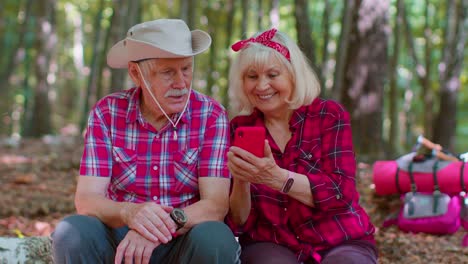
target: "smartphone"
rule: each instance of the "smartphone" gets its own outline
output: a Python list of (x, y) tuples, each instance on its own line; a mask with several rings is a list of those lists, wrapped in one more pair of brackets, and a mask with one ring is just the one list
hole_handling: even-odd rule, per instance
[(258, 157), (264, 157), (264, 143), (266, 135), (265, 127), (238, 127), (235, 131), (235, 133), (233, 145), (241, 148), (250, 152)]

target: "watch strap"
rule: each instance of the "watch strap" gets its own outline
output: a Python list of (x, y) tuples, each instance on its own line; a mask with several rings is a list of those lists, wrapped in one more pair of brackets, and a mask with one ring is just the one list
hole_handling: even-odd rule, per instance
[(280, 191), (285, 194), (289, 192), (294, 182), (293, 174), (294, 173), (288, 170), (287, 171), (287, 178), (283, 184), (283, 185)]

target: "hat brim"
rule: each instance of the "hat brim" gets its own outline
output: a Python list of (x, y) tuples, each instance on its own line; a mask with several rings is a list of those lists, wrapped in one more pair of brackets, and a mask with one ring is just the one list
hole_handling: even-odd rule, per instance
[(179, 58), (195, 56), (207, 50), (211, 44), (211, 38), (208, 33), (201, 30), (191, 30), (192, 52), (188, 53), (178, 53), (163, 49), (150, 43), (127, 38), (116, 43), (109, 51), (107, 55), (107, 64), (112, 68), (127, 68), (130, 61), (136, 61), (144, 59), (157, 58)]

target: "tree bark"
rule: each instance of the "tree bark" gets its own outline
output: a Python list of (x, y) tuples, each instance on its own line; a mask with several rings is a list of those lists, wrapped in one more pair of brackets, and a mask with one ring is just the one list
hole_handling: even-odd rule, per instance
[(257, 31), (262, 31), (263, 29), (262, 21), (263, 21), (264, 14), (263, 5), (263, 1), (261, 0), (257, 0), (258, 15), (257, 16), (257, 22), (256, 27), (257, 25)]
[(208, 70), (207, 77), (207, 86), (205, 91), (208, 96), (213, 96), (213, 92), (215, 84), (215, 76), (217, 73), (217, 69), (216, 65), (217, 57), (216, 51), (217, 49), (218, 37), (217, 30), (219, 22), (219, 11), (220, 11), (209, 5), (207, 5), (205, 14), (206, 13), (209, 21), (208, 26), (208, 31), (212, 38), (212, 42), (210, 47), (209, 58)]
[[(126, 22), (128, 5), (126, 0), (113, 0), (114, 12), (111, 23), (111, 41), (112, 45), (116, 43), (120, 40), (124, 38), (128, 29), (126, 28), (127, 24)], [(111, 74), (110, 89), (110, 93), (119, 91), (124, 89), (126, 76), (127, 76), (127, 69), (112, 69)]]
[(329, 73), (329, 65), (328, 61), (329, 55), (328, 46), (330, 39), (330, 18), (332, 11), (332, 6), (329, 0), (325, 0), (325, 4), (324, 13), (322, 19), (323, 44), (322, 51), (322, 60), (320, 66), (320, 71), (321, 79), (320, 77), (321, 85), (321, 96), (326, 97), (328, 92), (326, 90), (330, 87), (326, 87), (326, 83), (327, 77)]
[(271, 3), (270, 13), (269, 17), (270, 17), (271, 28), (272, 27), (278, 28), (279, 26), (280, 15), (279, 14), (279, 0), (273, 0), (269, 3)]
[(356, 0), (345, 1), (345, 3), (343, 10), (342, 28), (340, 38), (338, 45), (338, 49), (337, 53), (336, 62), (333, 85), (330, 97), (338, 101), (341, 101), (341, 95), (343, 92), (343, 84), (345, 76), (345, 71), (346, 63), (348, 56), (349, 45), (351, 34), (353, 19), (355, 12), (357, 3)]
[(102, 52), (101, 24), (102, 16), (104, 8), (104, 0), (99, 0), (99, 7), (96, 14), (93, 28), (94, 30), (93, 49), (90, 66), (90, 73), (88, 77), (88, 81), (85, 94), (83, 111), (80, 128), (85, 128), (87, 121), (87, 117), (90, 107), (90, 105), (94, 105), (97, 99), (96, 93), (98, 84), (97, 81), (97, 75), (101, 73), (98, 70), (99, 62), (102, 56)]
[(242, 38), (245, 38), (250, 37), (251, 33), (250, 35), (247, 31), (247, 29), (249, 18), (249, 11), (248, 13), (249, 7), (249, 1), (247, 0), (242, 0), (241, 3), (242, 18), (241, 21), (241, 34)]
[(48, 75), (50, 71), (52, 53), (55, 49), (57, 38), (55, 30), (55, 0), (38, 0), (34, 2), (36, 5), (34, 9), (37, 14), (38, 21), (36, 30), (37, 34), (35, 48), (37, 52), (35, 60), (35, 68), (36, 86), (34, 92), (34, 100), (32, 103), (32, 113), (31, 118), (28, 122), (29, 125), (25, 131), (25, 137), (38, 137), (52, 133), (51, 114), (51, 103), (49, 100), (50, 84), (48, 80)]
[(398, 58), (400, 51), (400, 36), (402, 20), (401, 15), (401, 10), (402, 0), (397, 0), (397, 6), (396, 10), (397, 10), (393, 35), (394, 35), (393, 52), (390, 63), (389, 76), (389, 81), (390, 85), (389, 90), (389, 114), (390, 123), (388, 145), (388, 149), (391, 156), (395, 156), (398, 154), (400, 145), (399, 138), (399, 122), (398, 99), (398, 87), (397, 83), (398, 73)]
[[(410, 22), (406, 13), (406, 7), (403, 2), (400, 6), (404, 27), (405, 38), (408, 50), (412, 59), (414, 65), (413, 70), (421, 87), (420, 98), (424, 105), (424, 110), (422, 114), (424, 133), (427, 138), (432, 138), (433, 116), (434, 116), (433, 103), (434, 99), (430, 85), (430, 65), (426, 63), (430, 63), (431, 45), (430, 46), (431, 39), (428, 35), (430, 31), (430, 27), (428, 23), (428, 18), (426, 14), (426, 23), (424, 28), (426, 44), (424, 53), (426, 66), (422, 64), (416, 53), (416, 48)], [(426, 2), (426, 13), (428, 12), (427, 6), (430, 3)]]
[[(233, 33), (233, 22), (235, 10), (235, 0), (228, 0), (225, 6), (226, 7), (227, 17), (227, 21), (225, 25), (226, 35), (225, 43), (226, 53), (225, 51), (227, 61), (224, 73), (225, 78), (228, 78), (231, 59), (230, 55), (231, 37)], [(221, 90), (221, 99), (222, 103), (226, 109), (229, 109), (228, 85), (228, 81), (227, 81), (225, 86)]]
[(51, 241), (49, 237), (38, 237), (16, 238), (10, 238), (0, 237), (0, 263), (53, 263), (51, 251)]
[(295, 18), (296, 22), (295, 24), (297, 33), (298, 43), (304, 53), (308, 59), (310, 63), (318, 75), (317, 77), (321, 80), (320, 72), (317, 70), (316, 63), (315, 46), (314, 41), (312, 37), (312, 31), (309, 19), (309, 11), (308, 0), (295, 0)]
[(384, 148), (382, 133), (383, 107), (383, 92), (384, 80), (387, 73), (388, 14), (389, 6), (389, 0), (356, 0), (354, 4), (356, 7), (351, 25), (351, 30), (348, 55), (346, 62), (345, 73), (346, 73), (343, 84), (342, 101), (346, 108), (351, 114), (351, 121), (353, 129), (353, 139), (356, 152), (360, 155), (363, 160), (370, 159), (383, 158)]
[(424, 107), (425, 111), (423, 111), (424, 129), (424, 135), (428, 138), (433, 138), (434, 112), (434, 94), (431, 83), (431, 79), (432, 61), (431, 57), (432, 49), (432, 30), (430, 26), (429, 19), (431, 17), (429, 13), (429, 8), (430, 4), (429, 0), (426, 0), (425, 9), (425, 24), (424, 29), (425, 47), (424, 51), (425, 71), (425, 75), (423, 81), (422, 87), (421, 98), (424, 103)]
[(464, 53), (464, 48), (466, 43), (468, 22), (467, 14), (468, 4), (468, 0), (450, 0), (447, 10), (447, 20), (445, 32), (445, 43), (442, 60), (438, 67), (440, 72), (440, 99), (439, 112), (434, 130), (434, 140), (438, 143), (450, 150), (454, 151), (455, 145), (457, 106), (457, 100), (460, 87), (460, 76), (463, 63)]

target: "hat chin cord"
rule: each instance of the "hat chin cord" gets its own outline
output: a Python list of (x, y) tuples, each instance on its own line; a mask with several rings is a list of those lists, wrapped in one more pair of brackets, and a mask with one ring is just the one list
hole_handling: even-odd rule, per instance
[(151, 97), (161, 111), (173, 127), (173, 133), (174, 131), (173, 138), (175, 140), (177, 140), (178, 136), (177, 135), (177, 126), (183, 115), (184, 114), (188, 104), (192, 87), (192, 83), (191, 82), (190, 86), (187, 99), (183, 109), (176, 121), (177, 122), (173, 122), (173, 121), (167, 114), (161, 106), (157, 99), (155, 97), (150, 88), (151, 88), (144, 77), (140, 68), (138, 64), (137, 63), (137, 67), (145, 86)]

